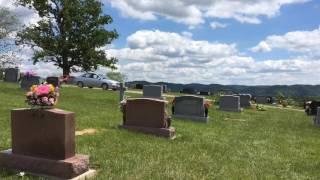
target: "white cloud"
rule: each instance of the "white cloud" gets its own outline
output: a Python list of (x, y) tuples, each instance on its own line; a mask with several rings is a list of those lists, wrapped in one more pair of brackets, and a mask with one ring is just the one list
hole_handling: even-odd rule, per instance
[(229, 25), (227, 24), (226, 24), (214, 21), (215, 22), (211, 22), (210, 25), (210, 26), (212, 29), (225, 28)]
[(320, 84), (320, 78), (310, 78), (313, 77), (318, 77), (317, 68), (320, 64), (320, 59), (307, 59), (303, 57), (298, 58), (258, 61), (250, 57), (241, 55), (236, 48), (236, 44), (225, 44), (217, 42), (197, 41), (178, 33), (164, 32), (157, 30), (142, 30), (134, 33), (127, 38), (128, 47), (120, 49), (108, 49), (107, 52), (115, 56), (120, 59), (121, 72), (127, 75), (129, 80), (145, 80), (153, 82), (162, 81), (180, 83), (209, 83), (232, 84), (260, 85), (277, 84)]
[(7, 8), (15, 14), (22, 24), (28, 25), (30, 24), (34, 24), (40, 19), (36, 12), (35, 11), (25, 7), (14, 5), (15, 1), (13, 0), (0, 0), (0, 7), (3, 7)]
[(132, 0), (104, 0), (105, 2), (109, 2), (111, 6), (119, 10), (123, 16), (143, 20), (156, 20), (160, 16), (167, 18), (167, 19), (193, 27), (204, 23), (206, 18), (234, 19), (242, 23), (258, 24), (261, 23), (261, 15), (270, 18), (277, 16), (280, 12), (281, 6), (299, 3), (304, 3), (310, 0), (270, 0), (266, 1), (258, 0), (249, 0), (251, 1), (239, 0), (226, 1), (218, 0), (173, 0), (175, 1), (169, 0), (154, 1), (146, 0), (138, 1)]
[(261, 41), (258, 45), (250, 49), (254, 52), (269, 52), (273, 50), (274, 49), (283, 49), (292, 52), (301, 53), (312, 56), (319, 56), (320, 54), (320, 28), (312, 31), (297, 31), (289, 32), (283, 35), (276, 35), (268, 36), (265, 40)]

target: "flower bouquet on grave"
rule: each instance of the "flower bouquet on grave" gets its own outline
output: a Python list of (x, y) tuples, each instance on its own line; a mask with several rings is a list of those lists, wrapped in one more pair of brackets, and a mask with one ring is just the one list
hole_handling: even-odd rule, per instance
[(204, 104), (204, 107), (208, 109), (212, 106), (212, 105), (211, 101), (206, 100)]
[(27, 103), (34, 108), (48, 108), (52, 107), (57, 104), (59, 95), (59, 90), (57, 86), (56, 88), (51, 84), (43, 84), (39, 85), (34, 85), (31, 87), (29, 92), (27, 92), (26, 97), (27, 98), (26, 103)]
[(266, 111), (266, 108), (265, 110), (264, 106), (257, 104), (256, 106), (256, 110), (259, 111)]

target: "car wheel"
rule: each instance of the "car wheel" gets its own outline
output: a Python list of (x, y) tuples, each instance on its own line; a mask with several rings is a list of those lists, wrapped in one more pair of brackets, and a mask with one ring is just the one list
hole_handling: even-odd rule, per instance
[(101, 86), (103, 90), (108, 90), (109, 89), (108, 84), (102, 84)]
[(84, 86), (83, 82), (77, 82), (77, 86), (81, 88), (85, 87)]

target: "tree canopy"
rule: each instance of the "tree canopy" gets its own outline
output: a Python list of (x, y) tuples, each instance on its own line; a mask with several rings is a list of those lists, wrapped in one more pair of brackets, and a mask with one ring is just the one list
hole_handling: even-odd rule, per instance
[(6, 8), (0, 7), (0, 58), (0, 69), (8, 65), (12, 65), (16, 63), (17, 58), (13, 49), (15, 49), (14, 39), (8, 37), (10, 33), (14, 32), (18, 29), (20, 24), (18, 19), (16, 18), (15, 14), (8, 9)]
[(10, 10), (6, 8), (0, 7), (0, 40), (6, 37), (7, 37), (7, 35), (13, 31), (17, 30), (18, 20), (16, 17)]
[(126, 75), (123, 74), (119, 72), (108, 72), (107, 74), (107, 78), (108, 76), (111, 80), (115, 80), (119, 82), (125, 82), (126, 78)]
[(102, 3), (97, 0), (48, 0), (44, 1), (34, 0), (17, 0), (17, 4), (34, 9), (38, 14), (41, 19), (37, 24), (28, 27), (18, 33), (16, 43), (27, 45), (34, 47), (34, 51), (33, 62), (36, 63), (40, 61), (48, 62), (52, 62), (63, 70), (63, 74), (67, 75), (72, 71), (76, 71), (80, 68), (85, 71), (89, 71), (97, 68), (99, 65), (109, 67), (115, 69), (115, 64), (117, 63), (117, 59), (113, 57), (108, 57), (103, 49), (105, 45), (109, 44), (119, 36), (116, 30), (107, 30), (105, 26), (109, 24), (113, 21), (111, 16), (102, 14)]

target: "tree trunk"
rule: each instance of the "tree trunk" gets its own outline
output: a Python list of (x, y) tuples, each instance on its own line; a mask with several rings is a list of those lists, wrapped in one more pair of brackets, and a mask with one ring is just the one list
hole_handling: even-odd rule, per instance
[(64, 68), (63, 66), (63, 76), (69, 76), (70, 72), (70, 67), (65, 66)]

